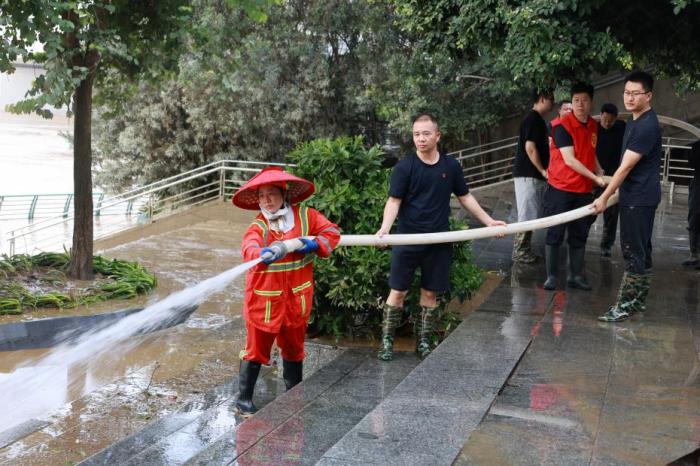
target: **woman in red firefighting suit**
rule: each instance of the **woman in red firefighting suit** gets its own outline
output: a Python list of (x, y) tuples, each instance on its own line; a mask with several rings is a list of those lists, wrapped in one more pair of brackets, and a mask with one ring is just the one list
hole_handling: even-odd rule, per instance
[[(246, 347), (242, 355), (239, 380), (239, 397), (236, 404), (240, 414), (247, 417), (257, 411), (252, 401), (254, 387), (262, 364), (269, 364), (272, 343), (276, 340), (283, 360), (283, 376), (286, 388), (290, 389), (301, 381), (304, 355), (304, 338), (310, 315), (314, 289), (313, 270), (313, 256), (328, 257), (340, 239), (339, 228), (314, 209), (296, 205), (314, 193), (313, 183), (285, 172), (281, 167), (269, 167), (261, 171), (237, 191), (232, 200), (235, 205), (244, 209), (260, 211), (245, 233), (242, 244), (242, 254), (245, 261), (260, 258), (264, 261), (247, 272), (243, 315), (247, 331)], [(299, 237), (305, 246), (295, 251), (288, 251), (282, 241)]]

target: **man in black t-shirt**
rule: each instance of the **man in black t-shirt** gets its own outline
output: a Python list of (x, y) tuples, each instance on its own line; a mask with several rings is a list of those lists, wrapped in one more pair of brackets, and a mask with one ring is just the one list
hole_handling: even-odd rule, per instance
[[(513, 168), (514, 189), (516, 200), (518, 222), (533, 220), (541, 217), (544, 193), (546, 189), (546, 170), (549, 160), (548, 135), (546, 124), (542, 116), (552, 109), (554, 98), (551, 90), (535, 90), (532, 95), (533, 106), (521, 123), (518, 143)], [(523, 263), (532, 263), (536, 261), (537, 257), (532, 250), (531, 243), (532, 231), (515, 234), (512, 255), (513, 261)]]
[[(601, 108), (600, 119), (598, 123), (598, 133), (596, 149), (596, 154), (598, 161), (606, 176), (612, 176), (620, 164), (622, 144), (626, 125), (623, 121), (617, 119), (618, 113), (617, 107), (611, 103), (605, 103)], [(616, 204), (603, 211), (603, 232), (600, 245), (602, 257), (610, 257), (616, 234), (619, 212), (619, 206)], [(604, 190), (597, 189), (595, 195), (600, 195)]]
[[(382, 236), (389, 233), (394, 221), (398, 217), (397, 233), (427, 233), (449, 231), (450, 196), (455, 193), (461, 205), (485, 225), (489, 226), (506, 225), (501, 221), (494, 220), (483, 210), (466, 185), (461, 167), (457, 161), (439, 152), (437, 146), (440, 136), (437, 121), (433, 115), (421, 114), (413, 120), (413, 141), (417, 150), (398, 162), (392, 172), (388, 199), (385, 206), (381, 228), (376, 234)], [(416, 350), (422, 358), (427, 356), (431, 349), (430, 339), (437, 306), (437, 293), (447, 291), (449, 287), (449, 272), (452, 255), (452, 244), (399, 246), (393, 248), (389, 285), (391, 290), (383, 309), (382, 345), (377, 358), (386, 361), (393, 359), (393, 346), (394, 332), (401, 318), (405, 298), (417, 268), (421, 268), (421, 315), (418, 325), (418, 336)]]
[(634, 313), (645, 311), (645, 304), (651, 283), (652, 253), (651, 237), (656, 209), (661, 199), (660, 168), (662, 155), (661, 138), (661, 130), (657, 116), (651, 106), (653, 79), (648, 73), (637, 71), (629, 74), (625, 80), (624, 101), (626, 109), (632, 113), (632, 118), (628, 120), (623, 140), (622, 159), (620, 166), (615, 172), (609, 185), (600, 197), (594, 201), (593, 207), (596, 215), (605, 210), (608, 199), (619, 188), (620, 222), (620, 239), (626, 267), (615, 304), (597, 319), (607, 322), (615, 322), (627, 319)]

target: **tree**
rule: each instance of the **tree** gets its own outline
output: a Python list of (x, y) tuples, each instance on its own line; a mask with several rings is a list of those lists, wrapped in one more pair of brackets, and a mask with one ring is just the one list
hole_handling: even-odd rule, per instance
[[(71, 260), (69, 275), (81, 279), (91, 279), (93, 275), (92, 257), (93, 247), (92, 164), (91, 136), (93, 88), (103, 89), (106, 97), (114, 96), (109, 86), (125, 78), (161, 76), (176, 69), (192, 13), (191, 2), (186, 0), (94, 0), (88, 1), (38, 0), (26, 1), (0, 0), (0, 72), (14, 72), (12, 63), (18, 60), (38, 62), (44, 66), (44, 72), (37, 77), (24, 100), (10, 106), (10, 110), (19, 113), (36, 113), (50, 119), (51, 113), (47, 106), (66, 106), (74, 116), (74, 198), (75, 214)], [(228, 4), (241, 3), (249, 11), (254, 13), (264, 0), (227, 0)]]
[(485, 57), (493, 61), (492, 73), (505, 76), (527, 85), (554, 86), (564, 80), (588, 78), (595, 72), (605, 72), (613, 68), (630, 69), (634, 66), (651, 67), (663, 75), (678, 77), (686, 89), (697, 89), (700, 84), (700, 47), (694, 46), (700, 34), (700, 2), (696, 0), (645, 0), (633, 2), (626, 0), (578, 0), (562, 1), (540, 0), (393, 0), (399, 14), (401, 27), (425, 50), (444, 50), (457, 59), (466, 62), (476, 62)]
[(387, 59), (398, 44), (391, 22), (391, 9), (385, 2), (332, 0), (291, 0), (269, 8), (267, 22), (259, 23), (233, 17), (234, 13), (216, 11), (215, 2), (202, 0), (193, 17), (192, 35), (205, 38), (215, 46), (190, 50), (182, 56), (178, 75), (155, 83), (140, 83), (139, 96), (126, 100), (130, 112), (116, 111), (109, 105), (98, 108), (103, 117), (96, 128), (100, 185), (116, 190), (159, 179), (223, 157), (247, 160), (279, 161), (301, 141), (341, 135), (364, 135), (369, 143), (383, 142), (387, 122), (379, 116), (377, 101), (370, 96), (370, 86), (387, 79)]

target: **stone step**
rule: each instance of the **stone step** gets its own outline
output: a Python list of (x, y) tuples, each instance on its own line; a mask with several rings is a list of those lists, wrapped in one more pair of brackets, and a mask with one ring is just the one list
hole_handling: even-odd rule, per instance
[(468, 316), (437, 349), (397, 385), (395, 389), (322, 456), (317, 465), (406, 464), (438, 465), (449, 464), (458, 456), (465, 441), (482, 420), (529, 345), (547, 311), (557, 303), (552, 294), (546, 294), (539, 290), (518, 289), (516, 294), (503, 282), (479, 309)]
[(314, 464), (322, 454), (380, 402), (420, 361), (412, 354), (398, 354), (395, 362), (390, 365), (382, 364), (375, 359), (373, 351), (352, 349), (344, 351), (336, 358), (319, 369), (295, 388), (278, 396), (270, 385), (278, 385), (282, 382), (272, 369), (267, 369), (256, 386), (255, 402), (261, 409), (254, 417), (246, 421), (234, 414), (238, 379), (232, 379), (218, 388), (208, 397), (209, 403), (188, 406), (153, 423), (141, 431), (116, 443), (81, 463), (85, 465), (112, 464), (155, 465), (188, 464), (227, 464), (235, 459), (294, 457), (298, 457), (297, 463)]

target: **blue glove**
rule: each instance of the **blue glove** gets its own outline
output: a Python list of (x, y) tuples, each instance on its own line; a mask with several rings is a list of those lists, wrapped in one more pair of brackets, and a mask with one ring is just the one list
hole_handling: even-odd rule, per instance
[(319, 245), (317, 241), (315, 239), (299, 238), (304, 244), (305, 245), (301, 248), (300, 248), (295, 251), (299, 253), (306, 254), (315, 251), (319, 249)]
[(260, 257), (267, 266), (273, 262), (282, 258), (288, 253), (286, 245), (280, 241), (275, 241), (268, 247), (262, 248), (260, 252)]

